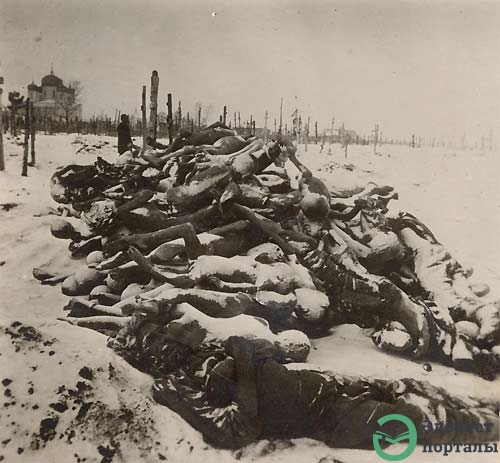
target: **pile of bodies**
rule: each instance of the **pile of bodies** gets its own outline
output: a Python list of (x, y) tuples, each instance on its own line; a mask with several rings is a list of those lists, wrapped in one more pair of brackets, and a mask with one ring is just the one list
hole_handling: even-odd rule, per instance
[[(308, 368), (309, 339), (327, 335), (333, 326), (347, 322), (373, 329), (373, 341), (381, 349), (407, 357), (437, 361), (493, 380), (500, 369), (500, 304), (482, 301), (489, 288), (469, 284), (469, 273), (451, 256), (423, 223), (409, 213), (389, 213), (388, 202), (398, 198), (392, 187), (369, 184), (341, 196), (333, 193), (298, 160), (294, 145), (282, 137), (267, 143), (255, 138), (242, 138), (220, 123), (196, 133), (181, 132), (170, 147), (151, 143), (139, 158), (130, 152), (122, 154), (113, 165), (99, 158), (92, 166), (68, 165), (53, 174), (51, 192), (53, 199), (65, 206), (65, 217), (54, 220), (51, 233), (57, 238), (70, 240), (69, 250), (74, 257), (86, 257), (86, 265), (62, 282), (62, 291), (69, 296), (66, 321), (110, 335), (109, 345), (135, 366), (156, 376), (153, 396), (185, 418), (214, 445), (235, 448), (263, 437), (313, 437), (334, 446), (370, 447), (377, 417), (400, 412), (420, 424), (425, 418), (435, 422), (492, 422), (498, 435), (498, 404), (454, 397), (443, 390), (415, 380), (388, 381), (350, 378)], [(291, 161), (302, 175), (297, 189), (293, 187), (284, 165)], [(64, 277), (37, 269), (34, 276), (46, 283), (62, 281)]]

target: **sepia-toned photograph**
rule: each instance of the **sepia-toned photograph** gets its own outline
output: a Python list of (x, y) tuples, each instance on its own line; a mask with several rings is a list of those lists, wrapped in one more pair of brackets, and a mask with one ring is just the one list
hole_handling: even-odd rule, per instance
[(406, 462), (499, 463), (500, 399), (500, 0), (0, 0), (0, 462), (13, 463), (361, 463)]

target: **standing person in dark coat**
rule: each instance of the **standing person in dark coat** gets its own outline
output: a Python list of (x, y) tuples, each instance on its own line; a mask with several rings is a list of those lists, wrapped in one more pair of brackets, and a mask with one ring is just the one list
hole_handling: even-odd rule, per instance
[(128, 115), (122, 113), (121, 118), (121, 122), (117, 125), (118, 143), (118, 153), (122, 154), (133, 146), (133, 142), (131, 138)]

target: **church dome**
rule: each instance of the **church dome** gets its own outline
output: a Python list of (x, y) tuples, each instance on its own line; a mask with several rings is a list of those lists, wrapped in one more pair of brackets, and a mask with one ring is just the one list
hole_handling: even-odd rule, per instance
[(58, 77), (54, 75), (53, 70), (50, 71), (52, 72), (41, 79), (42, 86), (53, 86), (58, 87), (62, 85), (63, 85), (63, 81)]
[(37, 86), (37, 85), (32, 82), (32, 83), (27, 86), (28, 90), (33, 91), (41, 91), (41, 88)]

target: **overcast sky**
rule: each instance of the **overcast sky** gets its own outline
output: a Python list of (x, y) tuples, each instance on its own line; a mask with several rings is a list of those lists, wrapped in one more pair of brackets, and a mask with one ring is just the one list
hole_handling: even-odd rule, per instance
[(175, 105), (180, 98), (185, 112), (192, 111), (196, 102), (213, 106), (212, 119), (217, 119), (225, 103), (230, 114), (240, 110), (243, 121), (253, 114), (259, 126), (263, 124), (264, 110), (269, 109), (271, 126), (279, 113), (280, 96), (284, 98), (285, 115), (289, 116), (296, 105), (322, 127), (328, 127), (331, 117), (364, 134), (369, 133), (377, 121), (386, 136), (410, 136), (414, 132), (423, 136), (461, 136), (465, 130), (471, 135), (500, 129), (500, 2), (472, 1), (400, 1), (244, 0), (0, 0), (0, 74), (6, 78), (5, 90), (24, 89), (34, 78), (35, 84), (54, 67), (54, 73), (66, 81), (79, 79), (84, 87), (84, 115), (104, 113), (113, 116), (116, 107), (123, 112), (132, 112), (140, 106), (141, 86), (148, 83), (152, 69), (158, 70), (160, 78), (160, 108), (164, 107), (167, 92), (173, 93)]

